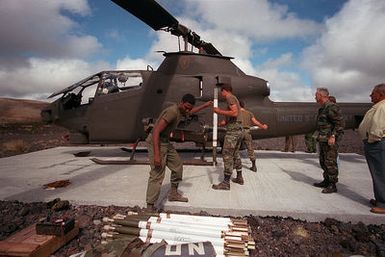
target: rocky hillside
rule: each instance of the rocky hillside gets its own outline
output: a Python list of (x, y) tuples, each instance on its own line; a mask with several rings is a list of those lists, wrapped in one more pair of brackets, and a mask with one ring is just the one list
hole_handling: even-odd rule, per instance
[(41, 121), (40, 113), (41, 109), (42, 109), (48, 105), (48, 103), (40, 101), (19, 99), (4, 98), (0, 98), (0, 123), (20, 123), (37, 122)]

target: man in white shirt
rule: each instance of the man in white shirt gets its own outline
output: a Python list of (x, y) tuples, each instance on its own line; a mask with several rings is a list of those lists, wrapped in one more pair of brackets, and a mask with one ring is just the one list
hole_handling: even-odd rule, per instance
[(371, 100), (374, 104), (370, 110), (365, 115), (359, 127), (358, 131), (364, 143), (364, 147), (365, 155), (373, 181), (373, 186), (375, 199), (370, 199), (370, 204), (372, 205), (371, 212), (381, 214), (385, 214), (385, 83), (375, 86), (370, 96)]

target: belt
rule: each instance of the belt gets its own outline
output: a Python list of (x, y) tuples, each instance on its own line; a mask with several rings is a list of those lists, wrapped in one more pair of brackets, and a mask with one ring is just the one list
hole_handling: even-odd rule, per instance
[(230, 130), (234, 130), (234, 129), (238, 130), (242, 130), (242, 128), (241, 123), (235, 122), (227, 124), (226, 129)]
[[(368, 138), (366, 138), (362, 140), (364, 144), (365, 143), (368, 143)], [(381, 140), (375, 141), (376, 142), (385, 141), (385, 137), (382, 137)]]

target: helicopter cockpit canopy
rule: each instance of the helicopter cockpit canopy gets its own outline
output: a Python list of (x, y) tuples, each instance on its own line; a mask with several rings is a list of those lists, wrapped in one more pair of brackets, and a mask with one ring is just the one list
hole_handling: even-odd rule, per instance
[(82, 91), (86, 88), (90, 87), (96, 84), (106, 83), (110, 85), (115, 87), (119, 90), (125, 90), (137, 86), (141, 85), (143, 81), (142, 74), (138, 71), (134, 71), (118, 70), (116, 71), (103, 71), (92, 75), (64, 89), (51, 94), (48, 98), (52, 98), (61, 94), (66, 94), (73, 91)]

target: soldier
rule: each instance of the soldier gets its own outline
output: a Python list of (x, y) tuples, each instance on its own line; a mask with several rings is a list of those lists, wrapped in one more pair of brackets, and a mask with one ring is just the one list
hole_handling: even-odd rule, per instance
[(323, 170), (323, 181), (318, 183), (314, 183), (314, 186), (324, 188), (321, 193), (332, 193), (337, 192), (336, 184), (338, 181), (338, 168), (337, 163), (338, 151), (338, 147), (343, 135), (344, 121), (340, 109), (338, 105), (330, 101), (328, 88), (318, 88), (315, 95), (315, 99), (321, 106), (318, 111), (317, 122), (317, 139), (319, 143), (319, 151), (320, 149), (319, 158), (321, 167)]
[(333, 96), (329, 96), (329, 101), (334, 102), (332, 103), (337, 103), (336, 100), (337, 99)]
[(268, 127), (268, 125), (264, 124), (257, 120), (253, 114), (249, 111), (245, 109), (245, 105), (243, 101), (241, 100), (240, 99), (241, 114), (243, 130), (243, 142), (245, 143), (250, 161), (252, 162), (252, 166), (249, 169), (255, 172), (257, 172), (256, 161), (256, 156), (253, 148), (253, 144), (252, 137), (250, 133), (250, 127), (255, 125), (262, 129), (266, 130)]
[(165, 174), (166, 165), (171, 171), (171, 175), (170, 179), (171, 185), (171, 190), (168, 196), (168, 201), (173, 201), (188, 202), (188, 198), (182, 196), (177, 190), (178, 186), (182, 179), (183, 170), (182, 161), (175, 149), (169, 140), (170, 133), (177, 127), (182, 115), (186, 115), (190, 113), (194, 113), (213, 104), (212, 101), (207, 102), (195, 108), (193, 108), (195, 104), (195, 100), (194, 96), (190, 94), (186, 94), (182, 98), (181, 102), (177, 105), (173, 105), (163, 110), (155, 124), (153, 130), (148, 136), (146, 140), (151, 169), (149, 177), (146, 196), (147, 208), (154, 210), (154, 205), (159, 196), (161, 187)]
[(285, 146), (283, 152), (288, 152), (289, 150), (294, 153), (295, 151), (296, 144), (296, 140), (295, 140), (294, 136), (290, 135), (292, 136), (286, 136), (285, 139)]
[(228, 106), (228, 110), (224, 110), (214, 106), (214, 112), (218, 114), (226, 116), (226, 134), (224, 138), (223, 149), (222, 153), (224, 164), (224, 179), (221, 183), (212, 185), (212, 188), (216, 190), (230, 190), (230, 180), (234, 166), (237, 172), (237, 177), (232, 181), (243, 186), (244, 182), (242, 175), (242, 165), (239, 153), (239, 149), (241, 144), (243, 135), (243, 131), (241, 121), (241, 115), (239, 102), (237, 98), (232, 93), (232, 88), (230, 84), (221, 84), (221, 94), (226, 100)]

